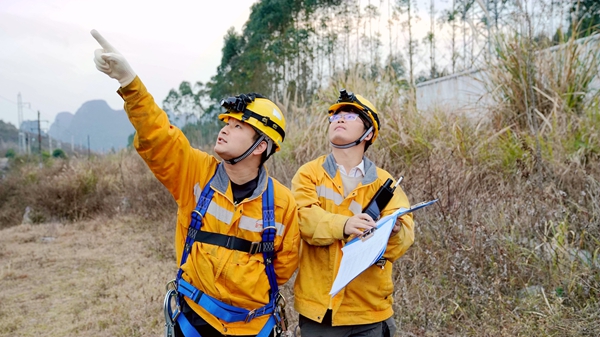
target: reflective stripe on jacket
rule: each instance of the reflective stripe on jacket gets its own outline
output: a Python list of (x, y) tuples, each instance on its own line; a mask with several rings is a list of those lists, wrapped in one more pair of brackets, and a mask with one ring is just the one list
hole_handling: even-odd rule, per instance
[[(402, 228), (398, 234), (390, 237), (384, 256), (388, 261), (383, 268), (373, 265), (353, 280), (332, 299), (329, 293), (339, 267), (342, 255), (341, 249), (346, 241), (343, 232), (344, 224), (349, 217), (360, 213), (377, 191), (391, 175), (383, 169), (377, 168), (373, 162), (364, 157), (365, 175), (361, 183), (344, 198), (342, 180), (333, 156), (329, 154), (318, 158), (302, 166), (294, 176), (292, 182), (292, 190), (299, 208), (300, 229), (302, 240), (300, 262), (294, 288), (295, 298), (295, 308), (300, 314), (320, 323), (328, 308), (332, 309), (332, 322), (333, 326), (366, 324), (383, 321), (393, 315), (393, 297), (392, 262), (402, 256), (414, 241), (413, 219), (411, 213), (401, 217)], [(397, 187), (393, 198), (383, 211), (382, 216), (390, 214), (401, 207), (410, 208), (407, 197), (400, 187)]]
[[(215, 191), (200, 230), (234, 236), (255, 242), (261, 242), (262, 220), (262, 193), (266, 190), (268, 173), (264, 167), (260, 168), (257, 188), (250, 197), (235, 206), (228, 176), (224, 168), (215, 157), (192, 147), (182, 132), (170, 123), (166, 113), (157, 106), (140, 79), (136, 77), (133, 82), (118, 92), (125, 101), (125, 109), (135, 129), (134, 146), (159, 181), (170, 191), (178, 205), (177, 224), (175, 234), (175, 251), (179, 265), (193, 210), (205, 184), (215, 175), (210, 187)], [(250, 310), (264, 306), (269, 300), (269, 285), (261, 253), (251, 255), (247, 253), (209, 244), (195, 242), (183, 267), (183, 278), (200, 290), (228, 304)], [(300, 241), (296, 203), (289, 189), (273, 178), (274, 190), (275, 222), (278, 230), (275, 240), (276, 257), (274, 264), (278, 284), (284, 284), (292, 275), (297, 267)], [(257, 317), (248, 323), (242, 322), (228, 323), (219, 320), (186, 298), (191, 308), (216, 329), (224, 334), (239, 335), (256, 335), (265, 323), (268, 316)]]

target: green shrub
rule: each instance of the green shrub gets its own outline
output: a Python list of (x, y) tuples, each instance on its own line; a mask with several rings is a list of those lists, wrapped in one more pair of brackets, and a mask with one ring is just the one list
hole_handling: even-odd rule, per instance
[(8, 158), (14, 158), (16, 157), (16, 153), (14, 149), (8, 149), (6, 152), (5, 157)]
[(59, 158), (66, 159), (66, 153), (61, 149), (55, 149), (52, 153), (52, 157), (55, 158)]

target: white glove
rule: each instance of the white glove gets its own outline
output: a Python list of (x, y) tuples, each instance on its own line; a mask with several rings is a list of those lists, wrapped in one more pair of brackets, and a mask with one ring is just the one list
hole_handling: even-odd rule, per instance
[(117, 50), (99, 33), (94, 29), (91, 34), (103, 49), (96, 49), (94, 55), (94, 61), (98, 70), (119, 81), (121, 87), (125, 87), (135, 79), (136, 75), (135, 73), (123, 55)]

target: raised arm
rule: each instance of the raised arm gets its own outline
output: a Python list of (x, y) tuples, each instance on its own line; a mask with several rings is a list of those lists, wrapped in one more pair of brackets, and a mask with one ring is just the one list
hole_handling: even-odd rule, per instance
[(182, 194), (192, 194), (191, 188), (185, 185), (187, 177), (191, 175), (196, 176), (195, 171), (202, 167), (211, 173), (205, 177), (207, 180), (214, 171), (215, 161), (205, 153), (192, 148), (184, 134), (177, 128), (171, 125), (166, 114), (156, 103), (139, 78), (135, 73), (123, 55), (96, 31), (92, 29), (91, 33), (102, 48), (95, 50), (94, 61), (98, 70), (119, 81), (120, 85), (118, 92), (125, 102), (124, 106), (130, 120), (136, 131), (134, 139), (134, 146), (154, 174), (172, 194), (178, 204), (183, 200), (192, 200)]

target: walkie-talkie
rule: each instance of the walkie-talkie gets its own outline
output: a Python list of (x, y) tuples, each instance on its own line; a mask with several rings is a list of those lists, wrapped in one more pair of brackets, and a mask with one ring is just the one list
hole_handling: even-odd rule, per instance
[(388, 178), (385, 183), (381, 186), (367, 206), (363, 209), (363, 213), (370, 215), (373, 220), (376, 221), (380, 218), (381, 211), (385, 208), (391, 199), (396, 188), (403, 179), (403, 176), (401, 176), (393, 187), (391, 185), (393, 181)]

